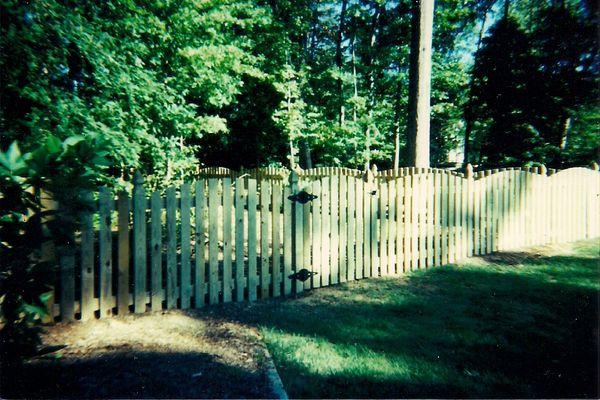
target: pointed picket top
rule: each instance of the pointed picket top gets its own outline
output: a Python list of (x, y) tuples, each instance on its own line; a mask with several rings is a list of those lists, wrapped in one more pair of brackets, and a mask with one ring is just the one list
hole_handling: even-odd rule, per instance
[(299, 179), (298, 173), (296, 170), (292, 169), (289, 176), (289, 180), (290, 184), (297, 184), (297, 183)]
[(465, 177), (468, 179), (472, 179), (473, 177), (473, 166), (469, 163), (468, 162), (465, 168)]
[(543, 164), (538, 167), (538, 170), (540, 174), (545, 176), (546, 174), (547, 176), (547, 169), (545, 165)]
[(133, 179), (133, 183), (136, 187), (137, 186), (143, 185), (144, 181), (144, 179), (140, 171), (139, 170), (135, 172)]

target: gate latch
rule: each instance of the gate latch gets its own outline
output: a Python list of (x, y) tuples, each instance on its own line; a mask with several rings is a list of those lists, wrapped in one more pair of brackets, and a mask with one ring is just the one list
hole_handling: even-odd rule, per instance
[(288, 199), (292, 201), (295, 201), (301, 204), (305, 204), (317, 198), (318, 196), (309, 193), (303, 190), (296, 194), (289, 196)]

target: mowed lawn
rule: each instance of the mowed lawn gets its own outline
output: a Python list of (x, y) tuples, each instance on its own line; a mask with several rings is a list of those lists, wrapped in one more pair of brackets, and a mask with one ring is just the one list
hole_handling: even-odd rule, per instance
[(251, 322), (260, 328), (290, 397), (295, 398), (448, 397), (598, 397), (598, 314), (599, 276), (598, 240), (542, 247), (472, 259), (459, 264), (410, 273), (403, 278), (370, 279), (312, 291), (298, 299), (264, 302), (251, 306)]

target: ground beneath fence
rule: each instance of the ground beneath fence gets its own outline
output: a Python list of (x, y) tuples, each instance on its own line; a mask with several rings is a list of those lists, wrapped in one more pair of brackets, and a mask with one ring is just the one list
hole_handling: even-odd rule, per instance
[(263, 346), (256, 330), (238, 323), (214, 319), (209, 311), (197, 316), (179, 311), (145, 315), (57, 325), (47, 328), (43, 338), (48, 351), (57, 350), (30, 360), (22, 371), (10, 382), (2, 382), (2, 397), (40, 398), (272, 398), (265, 376), (266, 360)]
[(263, 350), (266, 342), (290, 398), (598, 398), (598, 306), (600, 298), (600, 277), (599, 240), (590, 240), (567, 244), (528, 248), (465, 260), (455, 265), (414, 272), (399, 278), (374, 278), (305, 292), (301, 296), (248, 303), (220, 305), (195, 312), (174, 311), (52, 326), (46, 329), (43, 342), (52, 352), (31, 360), (10, 382), (1, 382), (2, 397), (53, 398), (273, 398), (265, 372), (270, 362)]

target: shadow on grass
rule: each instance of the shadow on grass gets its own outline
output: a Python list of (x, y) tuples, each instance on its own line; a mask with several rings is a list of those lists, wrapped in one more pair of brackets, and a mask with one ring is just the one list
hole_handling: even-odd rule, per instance
[(37, 361), (9, 374), (5, 370), (0, 392), (3, 398), (203, 398), (259, 398), (268, 397), (269, 393), (265, 391), (265, 381), (262, 373), (255, 373), (221, 363), (211, 355), (195, 352), (147, 352), (137, 351), (109, 351), (75, 359), (46, 359)]
[(447, 267), (413, 273), (405, 279), (372, 279), (307, 293), (297, 300), (268, 301), (245, 307), (224, 307), (227, 316), (260, 327), (291, 397), (598, 397), (598, 259), (572, 256), (544, 257), (537, 255), (506, 261), (496, 258), (494, 264), (485, 266)]

